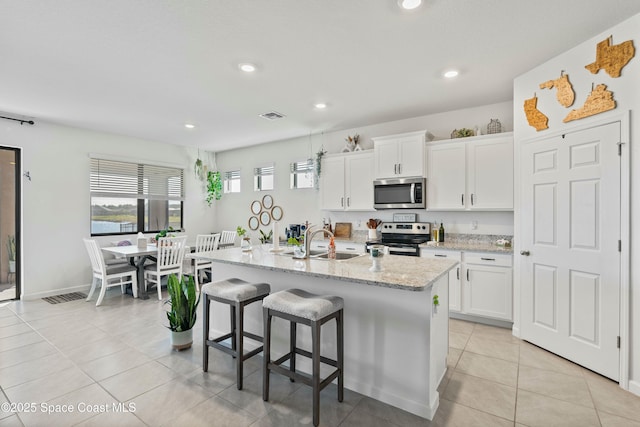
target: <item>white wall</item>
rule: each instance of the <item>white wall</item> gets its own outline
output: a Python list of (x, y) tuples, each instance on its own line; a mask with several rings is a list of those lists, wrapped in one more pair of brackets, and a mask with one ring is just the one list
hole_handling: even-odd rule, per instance
[[(24, 299), (35, 298), (77, 290), (91, 283), (90, 263), (81, 238), (90, 237), (89, 153), (96, 153), (159, 164), (179, 165), (185, 168), (185, 183), (186, 199), (184, 207), (184, 225), (188, 234), (213, 231), (214, 210), (206, 205), (200, 182), (196, 181), (192, 172), (198, 150), (168, 144), (56, 125), (37, 120), (34, 127), (0, 120), (0, 145), (11, 146), (22, 148), (23, 171), (29, 171), (32, 181), (22, 178), (23, 204), (23, 215), (22, 219), (23, 267), (22, 294)], [(112, 237), (98, 239), (104, 242), (113, 241)]]
[[(344, 146), (344, 138), (348, 135), (359, 134), (362, 149), (373, 149), (372, 137), (422, 130), (426, 129), (435, 139), (448, 139), (453, 129), (465, 127), (470, 128), (478, 126), (486, 133), (486, 126), (493, 117), (499, 119), (505, 132), (513, 130), (513, 107), (511, 101), (479, 107), (441, 113), (323, 134), (317, 133), (309, 137), (292, 139), (218, 153), (217, 164), (221, 172), (241, 167), (242, 192), (237, 194), (224, 194), (222, 200), (216, 202), (216, 229), (234, 229), (238, 225), (246, 226), (248, 219), (251, 215), (249, 207), (252, 200), (261, 199), (264, 193), (253, 192), (253, 168), (271, 161), (275, 162), (276, 177), (275, 190), (266, 192), (273, 195), (276, 205), (280, 205), (284, 212), (281, 230), (289, 223), (304, 223), (307, 219), (310, 223), (319, 224), (324, 217), (334, 222), (353, 222), (355, 229), (365, 230), (367, 218), (379, 218), (383, 220), (391, 220), (392, 211), (351, 212), (329, 212), (320, 210), (319, 191), (307, 189), (289, 190), (289, 163), (315, 156), (322, 146), (329, 153), (339, 153)], [(494, 213), (490, 212), (474, 213), (428, 213), (424, 210), (418, 210), (419, 221), (444, 221), (445, 227), (450, 233), (513, 234), (513, 213)], [(478, 230), (471, 230), (471, 221), (478, 221)]]
[[(614, 45), (632, 39), (637, 50), (640, 42), (640, 15), (637, 15), (524, 74), (514, 81), (514, 136), (516, 144), (516, 158), (518, 158), (519, 144), (524, 140), (542, 136), (546, 133), (559, 132), (596, 122), (628, 110), (631, 110), (631, 140), (626, 142), (630, 143), (631, 157), (631, 235), (622, 238), (630, 237), (631, 247), (631, 261), (630, 284), (631, 289), (630, 362), (630, 389), (640, 395), (640, 283), (637, 278), (640, 277), (640, 265), (638, 254), (640, 250), (640, 230), (632, 224), (640, 208), (640, 176), (635, 166), (640, 164), (640, 147), (636, 146), (638, 139), (636, 135), (640, 129), (640, 72), (640, 59), (637, 54), (623, 70), (620, 78), (612, 78), (602, 70), (595, 75), (586, 70), (584, 66), (594, 61), (597, 43), (612, 35)], [(581, 107), (593, 84), (606, 84), (608, 90), (613, 92), (617, 105), (615, 110), (565, 124), (561, 122), (569, 111), (556, 102), (555, 91), (541, 90), (537, 86), (546, 80), (558, 78), (562, 69), (568, 74), (576, 95), (576, 99), (572, 109)], [(523, 108), (524, 100), (532, 97), (535, 92), (538, 97), (538, 109), (549, 117), (549, 130), (538, 132), (527, 123)], [(516, 283), (518, 278), (516, 271)]]

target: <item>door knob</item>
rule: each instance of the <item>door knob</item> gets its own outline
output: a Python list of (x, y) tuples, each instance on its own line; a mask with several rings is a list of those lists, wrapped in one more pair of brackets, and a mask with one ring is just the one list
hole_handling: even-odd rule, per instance
[(520, 254), (524, 256), (529, 256), (530, 254), (531, 253), (527, 250), (524, 250), (520, 251)]

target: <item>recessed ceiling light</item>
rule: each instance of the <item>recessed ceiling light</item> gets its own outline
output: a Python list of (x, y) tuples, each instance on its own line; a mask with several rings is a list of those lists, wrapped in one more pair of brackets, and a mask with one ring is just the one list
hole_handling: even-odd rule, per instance
[(459, 72), (456, 70), (449, 70), (445, 72), (444, 72), (443, 76), (446, 78), (450, 79), (455, 77), (459, 75)]
[(314, 104), (314, 106), (316, 109), (324, 109), (328, 106), (327, 105), (326, 103), (318, 103)]
[(239, 66), (240, 70), (249, 73), (256, 71), (256, 67), (254, 64), (248, 63), (240, 63)]
[(184, 126), (189, 129), (194, 129), (195, 127), (195, 125), (191, 123), (186, 123)]
[(398, 0), (398, 5), (402, 8), (406, 10), (412, 10), (417, 8), (422, 4), (422, 0)]

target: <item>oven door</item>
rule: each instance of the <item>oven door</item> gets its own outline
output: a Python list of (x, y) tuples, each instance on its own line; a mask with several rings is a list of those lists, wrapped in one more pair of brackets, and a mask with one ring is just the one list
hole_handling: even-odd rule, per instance
[[(397, 243), (390, 243), (380, 242), (376, 244), (381, 244), (389, 248), (389, 254), (393, 255), (410, 256), (419, 256), (419, 249), (418, 245), (414, 245)], [(370, 248), (368, 244), (366, 249), (369, 254)]]
[(426, 178), (417, 177), (415, 178), (400, 178), (376, 180), (373, 182), (374, 190), (374, 209), (414, 209), (426, 207), (426, 199), (425, 195), (426, 189)]

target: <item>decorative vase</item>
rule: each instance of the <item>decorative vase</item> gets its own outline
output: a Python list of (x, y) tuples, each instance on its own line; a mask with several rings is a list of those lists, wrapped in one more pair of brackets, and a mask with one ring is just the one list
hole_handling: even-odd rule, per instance
[(251, 244), (249, 239), (247, 238), (243, 238), (241, 242), (241, 245), (242, 251), (247, 252), (252, 250)]
[(171, 331), (171, 341), (172, 345), (175, 350), (179, 351), (191, 348), (193, 341), (193, 328), (185, 331)]
[(501, 125), (500, 121), (497, 119), (490, 119), (490, 123), (487, 126), (487, 134), (491, 134), (500, 133), (502, 132)]

